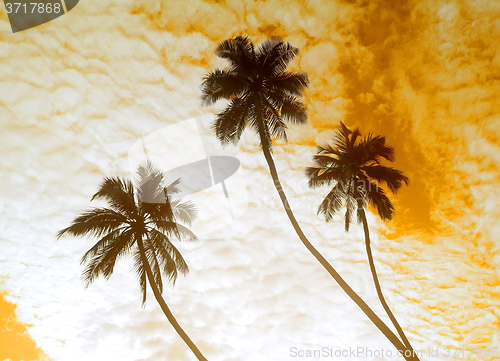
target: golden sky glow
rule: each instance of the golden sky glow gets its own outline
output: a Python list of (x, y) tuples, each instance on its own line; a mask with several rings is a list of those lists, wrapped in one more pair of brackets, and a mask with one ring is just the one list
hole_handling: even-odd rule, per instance
[[(314, 192), (293, 183), (304, 184), (303, 169), (308, 166), (316, 143), (328, 141), (340, 120), (350, 127), (359, 127), (362, 133), (383, 134), (396, 151), (395, 166), (409, 176), (411, 184), (392, 197), (396, 208), (395, 220), (385, 224), (370, 215), (376, 260), (389, 302), (419, 348), (436, 346), (481, 347), (500, 345), (500, 100), (500, 3), (493, 1), (277, 1), (122, 1), (108, 2), (85, 0), (65, 16), (26, 32), (11, 34), (4, 7), (0, 6), (0, 120), (4, 141), (0, 148), (5, 175), (0, 196), (6, 200), (1, 212), (5, 230), (0, 239), (10, 249), (9, 263), (0, 263), (0, 276), (9, 277), (4, 290), (17, 298), (22, 315), (14, 328), (0, 323), (0, 332), (16, 341), (0, 343), (0, 359), (35, 359), (37, 351), (27, 335), (20, 339), (22, 321), (35, 330), (33, 339), (52, 360), (64, 360), (63, 351), (80, 344), (71, 341), (55, 356), (58, 343), (49, 340), (50, 322), (36, 321), (22, 262), (23, 251), (28, 253), (27, 267), (46, 267), (52, 254), (44, 251), (33, 256), (27, 251), (35, 242), (36, 230), (29, 228), (31, 219), (46, 225), (44, 240), (52, 242), (54, 233), (85, 207), (102, 176), (126, 174), (127, 148), (136, 140), (166, 123), (221, 110), (221, 103), (207, 110), (200, 107), (198, 86), (207, 70), (225, 65), (213, 55), (218, 42), (244, 33), (257, 43), (270, 36), (280, 36), (301, 50), (292, 68), (308, 73), (311, 84), (306, 93), (309, 115), (308, 126), (290, 128), (288, 144), (278, 143), (275, 153), (282, 178), (290, 181), (291, 198), (300, 205), (300, 192), (306, 192), (303, 199), (321, 199)], [(297, 213), (326, 252), (332, 228), (340, 252), (350, 250), (348, 241), (362, 242), (354, 230), (345, 236), (340, 217), (336, 225), (324, 225), (312, 208)], [(258, 146), (251, 134), (245, 134), (239, 147), (228, 149), (240, 158), (248, 176), (249, 194), (257, 194), (258, 186), (249, 182), (268, 178), (265, 164), (257, 158)], [(246, 361), (237, 349), (250, 350), (254, 329), (244, 334), (250, 344), (230, 345), (215, 338), (202, 344), (212, 357), (220, 351)], [(77, 255), (86, 245), (65, 250), (60, 240), (54, 251), (70, 268), (67, 282), (79, 272)], [(301, 326), (301, 315), (277, 325), (290, 329), (290, 340)], [(210, 321), (200, 319), (192, 337), (202, 339), (198, 326), (208, 333)], [(4, 300), (0, 304), (1, 314), (12, 318), (14, 307)], [(176, 342), (169, 357), (184, 357), (183, 345)], [(48, 315), (56, 311), (41, 306), (51, 298), (47, 295), (36, 304)], [(260, 315), (257, 300), (241, 305)], [(202, 265), (188, 278), (197, 288), (196, 277), (202, 273)], [(181, 284), (178, 299), (189, 292), (190, 286)], [(89, 336), (84, 331), (67, 336), (77, 340)], [(191, 306), (201, 314), (207, 310), (193, 301)], [(225, 323), (213, 325), (222, 336)], [(150, 360), (166, 356), (152, 351)], [(282, 304), (269, 302), (265, 311)], [(102, 305), (102, 318), (111, 311)], [(30, 194), (21, 192), (19, 187), (28, 187)], [(308, 346), (320, 342), (310, 337)], [(307, 316), (309, 304), (301, 303)], [(80, 301), (91, 309), (92, 301)], [(85, 179), (74, 179), (75, 174), (83, 174)], [(256, 233), (263, 232), (255, 220)], [(65, 184), (57, 189), (49, 183)], [(143, 311), (133, 298), (137, 312)], [(15, 226), (26, 230), (16, 233)]]
[(5, 298), (5, 294), (4, 292), (0, 294), (0, 320), (2, 327), (0, 331), (0, 357), (4, 358), (7, 357), (14, 360), (22, 359), (37, 360), (42, 359), (44, 356), (42, 351), (36, 348), (36, 345), (29, 335), (26, 326), (18, 321), (15, 312), (15, 305), (9, 302)]

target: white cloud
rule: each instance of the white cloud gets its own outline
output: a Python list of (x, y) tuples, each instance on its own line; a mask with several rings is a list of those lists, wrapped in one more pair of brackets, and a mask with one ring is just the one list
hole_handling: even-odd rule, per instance
[[(209, 110), (199, 108), (199, 82), (207, 69), (201, 65), (206, 56), (211, 57), (216, 44), (208, 39), (226, 36), (227, 30), (213, 18), (225, 15), (230, 29), (245, 28), (228, 7), (214, 7), (196, 2), (191, 7), (175, 6), (176, 23), (159, 25), (183, 28), (154, 28), (145, 15), (131, 15), (124, 4), (84, 1), (67, 15), (42, 28), (56, 33), (29, 32), (3, 36), (0, 53), (9, 53), (0, 66), (0, 87), (1, 143), (0, 266), (11, 301), (16, 302), (20, 321), (33, 325), (29, 331), (37, 343), (53, 360), (195, 360), (168, 322), (149, 292), (146, 309), (140, 307), (140, 292), (130, 261), (120, 260), (110, 281), (99, 280), (86, 291), (80, 279), (79, 257), (93, 244), (88, 239), (55, 239), (55, 233), (92, 204), (88, 202), (104, 176), (128, 174), (128, 150), (140, 137), (192, 116), (204, 115), (204, 135), (214, 153), (237, 156), (241, 162), (250, 204), (244, 216), (222, 231), (225, 240), (178, 244), (192, 271), (173, 288), (165, 288), (164, 297), (183, 328), (210, 360), (288, 360), (290, 347), (311, 348), (326, 346), (342, 349), (364, 346), (374, 349), (391, 347), (388, 342), (330, 278), (299, 241), (280, 206), (255, 135), (245, 132), (239, 146), (221, 149), (209, 131)], [(460, 298), (486, 275), (464, 255), (475, 247), (458, 249), (455, 262), (450, 263), (448, 238), (429, 246), (410, 239), (390, 241), (377, 232), (380, 222), (369, 214), (375, 256), (385, 293), (417, 349), (453, 342), (451, 332), (471, 332), (466, 324), (457, 331), (442, 304)], [(275, 148), (276, 162), (293, 208), (307, 235), (345, 278), (382, 316), (367, 264), (361, 228), (357, 226), (345, 234), (341, 214), (328, 224), (314, 214), (325, 190), (313, 191), (306, 187), (302, 167), (307, 166), (313, 148), (294, 144)], [(335, 93), (333, 102), (312, 102), (321, 121), (331, 125), (341, 120), (348, 102)], [(329, 140), (330, 132), (319, 133), (305, 126), (304, 133), (292, 136), (298, 144), (308, 139)], [(208, 21), (212, 38), (199, 32), (184, 35), (186, 12), (193, 17), (191, 25), (199, 31)], [(470, 151), (485, 155), (493, 149), (476, 138), (470, 140)], [(334, 46), (319, 44), (309, 56), (329, 54), (334, 60), (337, 54)], [(484, 196), (494, 189), (478, 185), (473, 188), (474, 197), (491, 209)], [(495, 314), (494, 304), (490, 304), (477, 323), (485, 327)], [(477, 310), (467, 306), (474, 301), (472, 295), (455, 311), (468, 317)], [(304, 56), (303, 60), (322, 74), (333, 64), (318, 64)], [(302, 26), (314, 34), (328, 31), (308, 20)], [(338, 91), (346, 84), (339, 76), (330, 80)], [(436, 282), (443, 286), (457, 282), (457, 287), (436, 292)], [(249, 15), (246, 21), (253, 29), (260, 20)], [(330, 12), (309, 11), (319, 18), (330, 17)], [(486, 232), (494, 230), (493, 222), (478, 227)], [(275, 17), (273, 4), (264, 7), (263, 16), (271, 11)], [(286, 17), (282, 24), (287, 30), (294, 23)], [(495, 292), (498, 285), (481, 289)], [(339, 34), (322, 34), (339, 40)], [(493, 269), (487, 276), (494, 282)], [(0, 32), (9, 26), (2, 22)], [(292, 12), (299, 17), (298, 6)], [(474, 342), (474, 334), (465, 339)], [(486, 296), (480, 301), (491, 302)]]

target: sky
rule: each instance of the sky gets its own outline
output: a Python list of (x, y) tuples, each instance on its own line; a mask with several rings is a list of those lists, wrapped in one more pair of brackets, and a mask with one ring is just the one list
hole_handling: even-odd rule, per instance
[[(354, 223), (346, 234), (341, 213), (327, 224), (315, 211), (328, 189), (308, 189), (304, 169), (311, 164), (316, 145), (328, 142), (341, 121), (364, 134), (383, 134), (396, 153), (394, 166), (410, 178), (410, 184), (391, 197), (397, 209), (393, 220), (384, 224), (372, 211), (367, 214), (376, 266), (386, 298), (415, 349), (422, 350), (439, 347), (438, 358), (424, 353), (422, 360), (445, 359), (445, 347), (498, 348), (500, 335), (500, 101), (500, 3), (489, 1), (226, 1), (111, 1), (83, 0), (67, 14), (41, 26), (12, 34), (4, 6), (0, 6), (0, 317), (0, 360), (195, 360), (149, 292), (146, 306), (141, 309), (141, 295), (131, 259), (120, 259), (111, 278), (84, 288), (79, 259), (93, 244), (91, 239), (54, 237), (80, 213), (99, 203), (89, 201), (105, 176), (129, 176), (129, 150), (140, 138), (190, 119), (197, 119), (199, 134), (183, 139), (187, 149), (201, 138), (206, 154), (232, 156), (241, 162), (234, 199), (247, 199), (244, 214), (214, 234), (207, 232), (198, 242), (176, 243), (190, 267), (190, 273), (165, 289), (163, 296), (183, 328), (209, 360), (295, 360), (290, 349), (311, 350), (326, 347), (341, 350), (363, 346), (375, 351), (393, 347), (302, 246), (281, 207), (255, 134), (247, 129), (237, 146), (220, 147), (210, 130), (210, 122), (225, 103), (201, 107), (199, 86), (207, 71), (227, 65), (213, 54), (220, 41), (246, 34), (256, 43), (277, 35), (301, 50), (289, 69), (308, 73), (310, 84), (304, 96), (308, 109), (308, 124), (288, 127), (288, 144), (277, 140), (272, 153), (295, 215), (310, 240), (385, 322), (390, 323), (379, 304), (368, 267), (362, 227)], [(197, 199), (204, 208), (222, 189), (217, 184)], [(178, 138), (166, 153), (174, 160), (179, 151)], [(364, 355), (353, 359), (380, 360), (387, 358)], [(472, 358), (469, 351), (462, 359), (499, 359), (489, 356)], [(199, 215), (207, 225), (210, 216)]]

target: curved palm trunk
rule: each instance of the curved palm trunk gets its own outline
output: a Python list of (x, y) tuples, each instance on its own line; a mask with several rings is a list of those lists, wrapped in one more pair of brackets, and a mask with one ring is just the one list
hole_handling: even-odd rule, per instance
[(295, 218), (279, 180), (278, 175), (270, 150), (270, 144), (268, 144), (264, 131), (264, 123), (261, 110), (260, 101), (258, 94), (254, 94), (254, 98), (258, 123), (259, 133), (262, 145), (262, 149), (270, 171), (275, 187), (276, 188), (287, 215), (292, 225), (300, 239), (305, 246), (347, 294), (361, 309), (375, 325), (389, 340), (404, 357), (408, 361), (420, 361), (415, 353), (411, 352), (375, 313), (371, 309), (352, 289), (343, 279), (338, 273), (312, 244), (307, 239)]
[(370, 268), (375, 285), (378, 297), (384, 309), (391, 320), (401, 338), (408, 349), (413, 350), (411, 345), (388, 305), (383, 295), (379, 282), (371, 250), (369, 232), (368, 224), (364, 210), (358, 199), (358, 211), (362, 219), (365, 237), (366, 250), (367, 252)]
[(138, 238), (138, 245), (140, 253), (142, 259), (144, 264), (147, 277), (156, 299), (167, 318), (174, 328), (179, 335), (188, 346), (195, 355), (199, 361), (208, 361), (203, 355), (185, 332), (178, 323), (163, 298), (157, 286), (154, 281), (153, 275), (146, 257), (142, 240)]

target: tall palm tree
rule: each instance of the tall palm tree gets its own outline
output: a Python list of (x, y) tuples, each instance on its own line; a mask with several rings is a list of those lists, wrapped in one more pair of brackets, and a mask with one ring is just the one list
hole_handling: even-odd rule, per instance
[(370, 268), (380, 302), (394, 325), (407, 348), (412, 349), (406, 336), (389, 307), (383, 295), (377, 275), (370, 244), (369, 230), (364, 208), (369, 204), (375, 207), (382, 220), (391, 220), (394, 213), (394, 206), (379, 183), (385, 183), (394, 194), (405, 184), (409, 184), (409, 179), (399, 170), (380, 164), (382, 158), (392, 162), (394, 158), (394, 149), (385, 144), (385, 137), (370, 134), (362, 138), (358, 127), (353, 131), (349, 130), (342, 122), (334, 136), (333, 145), (318, 146), (318, 153), (314, 157), (315, 166), (306, 168), (306, 174), (309, 180), (309, 186), (314, 188), (322, 186), (334, 186), (319, 206), (318, 213), (325, 216), (326, 221), (330, 221), (333, 215), (345, 205), (345, 230), (348, 231), (350, 223), (356, 210), (358, 222), (362, 222), (365, 236), (365, 242)]
[[(272, 156), (272, 137), (286, 139), (287, 122), (294, 124), (304, 124), (307, 119), (305, 104), (301, 100), (304, 88), (308, 86), (308, 76), (304, 73), (290, 72), (285, 69), (298, 53), (298, 49), (278, 38), (267, 39), (257, 49), (248, 37), (239, 36), (222, 42), (216, 49), (216, 55), (230, 62), (227, 69), (217, 69), (208, 73), (201, 84), (203, 105), (211, 105), (222, 99), (230, 100), (228, 106), (217, 115), (212, 127), (218, 140), (224, 145), (238, 142), (244, 129), (249, 126), (259, 135), (261, 147), (268, 165), (275, 186), (290, 221), (301, 241), (341, 287), (393, 344), (399, 350), (404, 353), (408, 349), (398, 338), (351, 288), (338, 273), (307, 239), (294, 216), (280, 182)], [(409, 361), (419, 359), (413, 356), (406, 357)]]
[(172, 198), (171, 194), (177, 192), (176, 182), (166, 188), (162, 185), (163, 175), (149, 163), (139, 168), (135, 182), (117, 177), (106, 177), (98, 190), (90, 200), (101, 199), (109, 202), (109, 207), (92, 209), (75, 218), (70, 226), (58, 232), (57, 238), (64, 236), (89, 236), (100, 239), (82, 256), (81, 263), (87, 265), (82, 275), (87, 288), (101, 275), (107, 279), (112, 275), (116, 260), (129, 254), (133, 254), (135, 262), (134, 267), (139, 277), (143, 307), (146, 301), (146, 285), (148, 281), (156, 299), (167, 318), (179, 335), (199, 360), (207, 360), (177, 322), (162, 296), (163, 287), (162, 274), (174, 284), (178, 275), (188, 273), (188, 266), (181, 254), (171, 241), (175, 238), (181, 240), (193, 240), (197, 237), (186, 227), (175, 220), (179, 219), (187, 226), (196, 215), (196, 210), (191, 203)]

